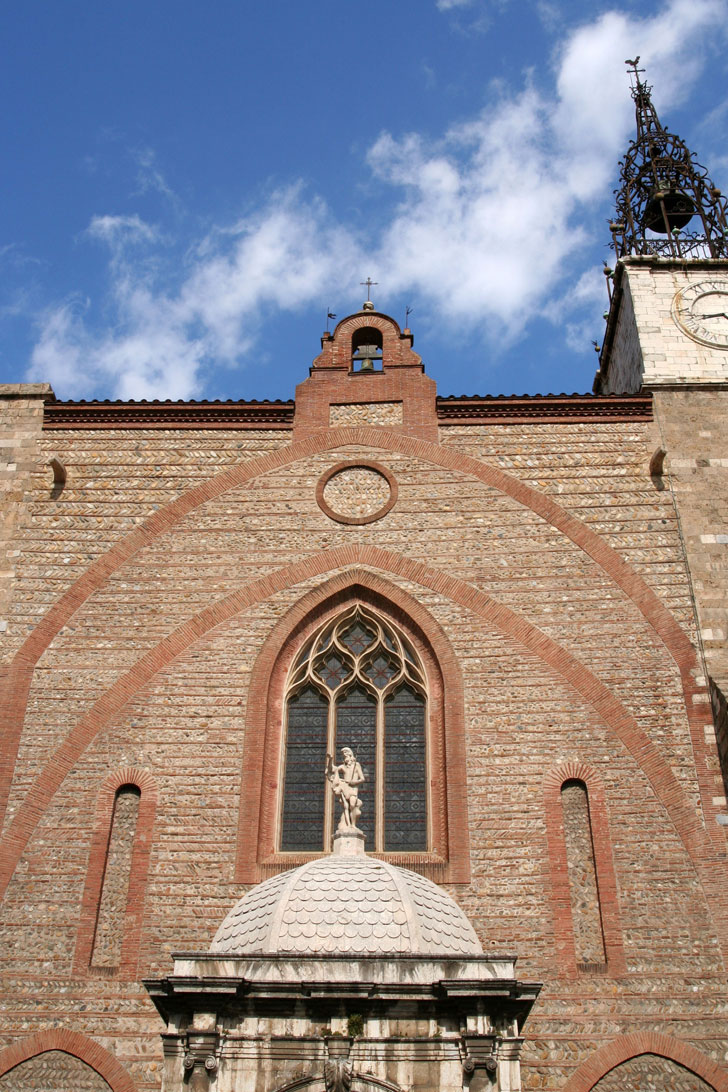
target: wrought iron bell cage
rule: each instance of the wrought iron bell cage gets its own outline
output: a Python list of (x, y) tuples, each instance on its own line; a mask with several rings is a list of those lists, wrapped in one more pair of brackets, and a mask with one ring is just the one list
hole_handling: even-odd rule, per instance
[(661, 124), (651, 99), (652, 88), (641, 80), (638, 59), (626, 63), (632, 68), (632, 96), (635, 103), (637, 134), (620, 164), (621, 185), (616, 191), (616, 216), (610, 227), (614, 249), (618, 258), (633, 255), (653, 255), (677, 258), (728, 258), (728, 202), (681, 138), (666, 130)]

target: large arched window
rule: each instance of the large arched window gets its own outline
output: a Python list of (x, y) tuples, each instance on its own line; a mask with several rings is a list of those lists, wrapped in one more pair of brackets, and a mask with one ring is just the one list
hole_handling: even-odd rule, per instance
[(283, 852), (319, 852), (329, 849), (336, 821), (332, 794), (325, 789), (324, 770), (327, 753), (339, 757), (342, 746), (352, 747), (367, 779), (362, 791), (363, 808), (359, 824), (367, 839), (367, 849), (376, 852), (425, 852), (429, 849), (428, 824), (427, 687), (424, 669), (409, 641), (388, 621), (358, 603), (323, 626), (296, 656), (289, 672), (285, 694), (282, 793), (279, 823), (279, 849)]

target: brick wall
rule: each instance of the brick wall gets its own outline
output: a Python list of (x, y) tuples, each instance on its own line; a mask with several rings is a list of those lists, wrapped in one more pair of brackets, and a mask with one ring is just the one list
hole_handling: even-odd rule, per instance
[[(657, 435), (651, 422), (448, 426), (440, 444), (377, 428), (321, 431), (294, 443), (281, 431), (70, 430), (44, 434), (15, 530), (16, 582), (8, 613), (8, 655), (21, 650), (10, 677), (15, 710), (24, 712), (6, 821), (2, 965), (6, 1003), (0, 1045), (9, 1046), (58, 1022), (97, 1041), (118, 1058), (138, 1089), (159, 1087), (162, 1026), (138, 979), (168, 970), (172, 950), (205, 948), (244, 886), (235, 881), (240, 796), (251, 676), (266, 640), (304, 597), (335, 577), (362, 570), (419, 604), (445, 636), (463, 676), (464, 782), (471, 850), (471, 882), (447, 886), (472, 920), (486, 951), (517, 952), (519, 977), (544, 979), (546, 986), (526, 1028), (524, 1086), (555, 1090), (613, 1036), (639, 1030), (674, 1035), (722, 1065), (728, 1044), (721, 1008), (727, 1004), (722, 952), (728, 945), (722, 889), (724, 836), (715, 822), (715, 745), (704, 737), (711, 704), (696, 654), (694, 616), (675, 508), (648, 473)], [(560, 915), (550, 872), (543, 778), (571, 761), (584, 763), (600, 778), (611, 836), (615, 884), (609, 895), (618, 911), (625, 974), (576, 974), (555, 957)], [(115, 770), (148, 771), (157, 785), (136, 979), (73, 969), (100, 793)], [(397, 482), (397, 503), (375, 522), (352, 526), (329, 518), (317, 502), (317, 485), (333, 465), (359, 460), (384, 465)], [(60, 496), (51, 499), (42, 460), (52, 448), (68, 463), (68, 480)]]

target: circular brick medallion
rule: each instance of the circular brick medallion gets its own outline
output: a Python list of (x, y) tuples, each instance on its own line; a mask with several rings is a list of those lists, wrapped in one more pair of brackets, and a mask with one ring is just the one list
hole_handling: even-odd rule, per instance
[(318, 482), (316, 493), (317, 502), (326, 515), (337, 522), (352, 525), (366, 524), (381, 518), (390, 511), (397, 499), (397, 483), (389, 471), (379, 463), (355, 461), (337, 464), (328, 470)]

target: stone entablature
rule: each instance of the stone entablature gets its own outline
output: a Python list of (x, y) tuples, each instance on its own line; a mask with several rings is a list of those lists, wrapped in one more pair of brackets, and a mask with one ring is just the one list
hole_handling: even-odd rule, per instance
[(177, 953), (172, 975), (144, 983), (168, 1028), (164, 1036), (164, 1092), (181, 1092), (190, 1073), (199, 1092), (215, 1086), (216, 1092), (255, 1092), (262, 1088), (284, 1088), (292, 1082), (335, 1092), (335, 1076), (327, 1064), (337, 1059), (346, 1066), (346, 1087), (422, 1090), (491, 1088), (496, 1092), (517, 1092), (521, 1089), (520, 1056), (523, 1040), (519, 1031), (539, 992), (541, 984), (516, 981), (514, 957), (497, 955), (464, 958), (283, 956), (238, 957), (207, 953)]

